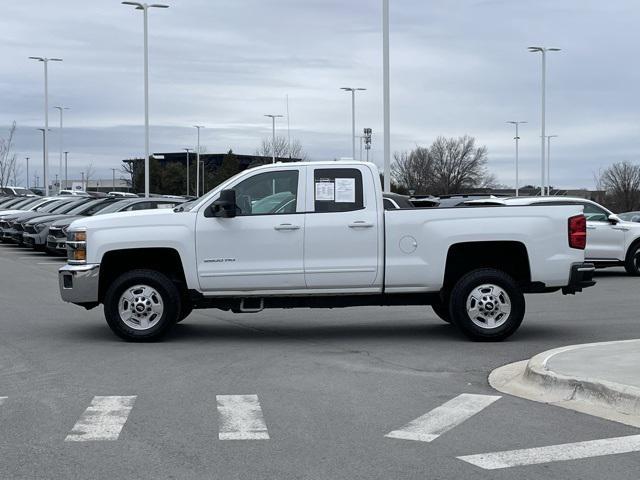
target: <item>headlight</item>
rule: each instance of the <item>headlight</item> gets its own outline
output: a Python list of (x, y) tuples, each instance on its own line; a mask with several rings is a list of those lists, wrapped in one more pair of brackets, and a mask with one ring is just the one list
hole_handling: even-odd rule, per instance
[(86, 231), (73, 231), (67, 233), (67, 240), (66, 244), (67, 248), (67, 254), (69, 263), (86, 263)]
[(36, 232), (39, 233), (43, 231), (46, 227), (46, 224), (36, 224), (34, 227)]

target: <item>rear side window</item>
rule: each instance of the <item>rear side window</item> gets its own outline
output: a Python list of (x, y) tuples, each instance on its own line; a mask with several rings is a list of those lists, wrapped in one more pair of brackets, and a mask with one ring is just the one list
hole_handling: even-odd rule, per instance
[(359, 169), (352, 169), (337, 168), (333, 169), (314, 169), (314, 211), (319, 213), (328, 212), (342, 212), (359, 210), (364, 208), (362, 175)]

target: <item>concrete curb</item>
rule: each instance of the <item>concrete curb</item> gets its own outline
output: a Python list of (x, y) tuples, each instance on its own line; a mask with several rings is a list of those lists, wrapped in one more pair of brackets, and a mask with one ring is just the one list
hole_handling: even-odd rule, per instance
[(492, 387), (499, 391), (539, 402), (551, 404), (616, 421), (629, 425), (640, 427), (640, 388), (595, 378), (567, 376), (550, 369), (548, 365), (552, 357), (569, 351), (597, 346), (634, 342), (640, 343), (640, 340), (624, 340), (626, 341), (584, 344), (558, 348), (538, 354), (529, 360), (506, 365), (495, 370), (489, 375), (489, 382)]

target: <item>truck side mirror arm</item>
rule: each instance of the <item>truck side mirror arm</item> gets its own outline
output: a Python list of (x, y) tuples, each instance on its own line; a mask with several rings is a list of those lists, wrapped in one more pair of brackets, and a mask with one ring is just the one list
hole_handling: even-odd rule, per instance
[(236, 216), (237, 211), (235, 190), (230, 189), (226, 190), (222, 190), (219, 198), (208, 207), (205, 212), (205, 217), (232, 218)]

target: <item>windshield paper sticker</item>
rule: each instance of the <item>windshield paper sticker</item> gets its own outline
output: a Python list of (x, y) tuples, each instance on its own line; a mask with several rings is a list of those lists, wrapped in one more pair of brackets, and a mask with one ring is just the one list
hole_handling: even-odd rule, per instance
[(335, 178), (335, 203), (355, 203), (355, 178)]
[(315, 199), (318, 201), (334, 201), (334, 197), (335, 187), (333, 181), (316, 181), (315, 184)]

